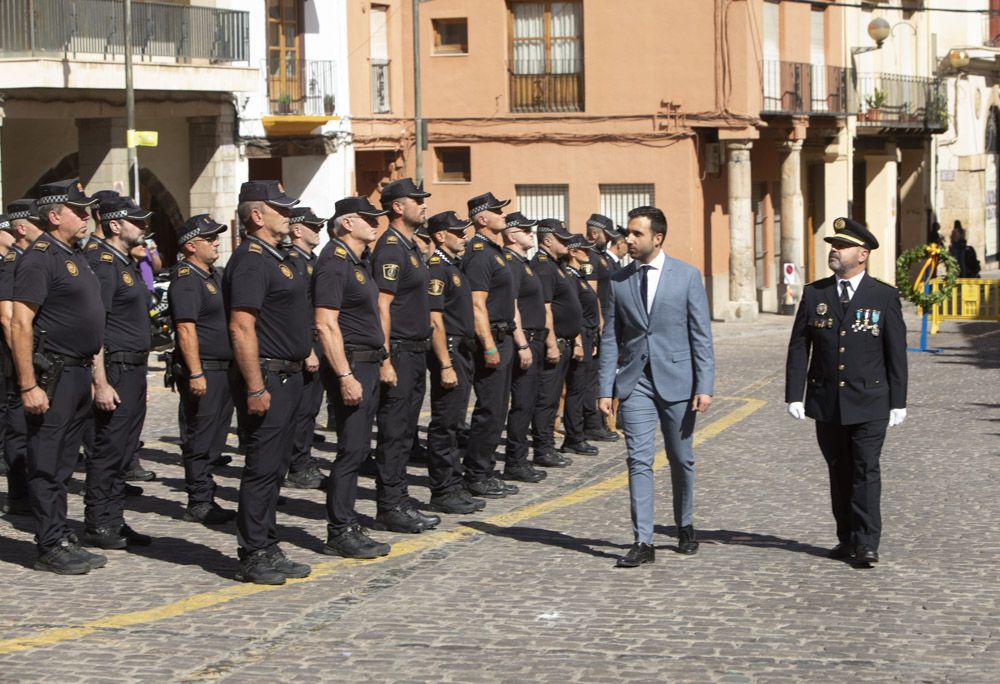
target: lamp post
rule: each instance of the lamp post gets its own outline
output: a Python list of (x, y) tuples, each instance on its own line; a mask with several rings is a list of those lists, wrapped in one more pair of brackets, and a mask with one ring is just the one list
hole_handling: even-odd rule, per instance
[(126, 137), (129, 195), (138, 205), (139, 200), (137, 151), (135, 142), (135, 108), (132, 67), (132, 27), (131, 0), (124, 0), (124, 32), (126, 103)]

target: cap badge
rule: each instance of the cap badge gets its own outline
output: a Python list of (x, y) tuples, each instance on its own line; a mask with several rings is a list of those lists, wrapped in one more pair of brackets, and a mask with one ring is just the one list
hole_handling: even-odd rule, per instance
[(842, 217), (835, 219), (833, 227), (837, 231), (843, 230), (846, 226), (846, 220)]

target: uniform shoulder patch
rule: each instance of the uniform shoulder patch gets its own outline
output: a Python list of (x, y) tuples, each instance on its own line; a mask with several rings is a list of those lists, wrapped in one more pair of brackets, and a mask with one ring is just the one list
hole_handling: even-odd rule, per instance
[(441, 261), (440, 257), (436, 256), (432, 256), (429, 260), (428, 264), (437, 264), (441, 263)]
[(51, 243), (45, 242), (34, 242), (33, 249), (40, 251), (46, 251), (49, 247)]
[(389, 235), (386, 240), (386, 244), (397, 244), (398, 242), (398, 238), (393, 235)]
[(586, 276), (590, 276), (594, 273), (594, 269), (592, 265), (588, 263), (581, 265), (581, 273)]
[(182, 266), (177, 270), (177, 274), (180, 278), (181, 277), (189, 275), (191, 269), (187, 266)]
[(334, 250), (334, 255), (342, 259), (346, 259), (347, 252), (346, 249), (338, 245)]
[(539, 254), (538, 253), (537, 258), (539, 262), (544, 262), (548, 261), (548, 256), (543, 254)]
[(263, 250), (262, 249), (261, 245), (255, 242), (251, 242), (248, 248), (249, 252), (261, 254)]
[(112, 254), (108, 252), (103, 252), (100, 256), (100, 262), (113, 262), (114, 258)]
[(92, 251), (98, 249), (98, 245), (96, 242), (92, 241), (87, 245), (86, 250), (88, 251)]
[(504, 254), (507, 261), (512, 261), (513, 258), (511, 254), (509, 252)]
[(12, 249), (6, 256), (5, 254), (4, 261), (7, 262), (12, 262), (16, 259), (17, 255)]
[(482, 241), (478, 241), (473, 244), (473, 250), (478, 251), (480, 251), (484, 249), (485, 245)]
[(387, 264), (383, 264), (382, 269), (383, 278), (388, 281), (395, 281), (398, 279), (399, 271), (399, 264), (388, 263)]
[(428, 294), (432, 296), (438, 296), (442, 295), (444, 291), (445, 285), (444, 281), (439, 279), (430, 279), (428, 289)]

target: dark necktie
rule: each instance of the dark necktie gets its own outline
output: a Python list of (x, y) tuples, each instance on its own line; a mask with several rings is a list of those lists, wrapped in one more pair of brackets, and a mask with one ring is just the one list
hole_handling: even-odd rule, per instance
[(648, 265), (640, 265), (641, 272), (640, 291), (643, 309), (647, 311), (649, 310), (648, 303), (648, 274), (650, 266)]
[(841, 282), (841, 287), (840, 302), (845, 313), (850, 303), (850, 291), (849, 293), (850, 283), (846, 279)]

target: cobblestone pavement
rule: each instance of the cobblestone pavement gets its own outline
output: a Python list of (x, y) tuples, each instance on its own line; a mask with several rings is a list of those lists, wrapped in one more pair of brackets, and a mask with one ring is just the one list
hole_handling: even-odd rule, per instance
[[(718, 388), (712, 411), (699, 423), (696, 522), (703, 543), (698, 556), (674, 554), (667, 472), (658, 471), (657, 562), (636, 570), (615, 570), (614, 561), (631, 540), (623, 451), (618, 444), (587, 457), (473, 516), (449, 516), (438, 531), (415, 536), (374, 534), (393, 543), (393, 554), (379, 562), (350, 562), (317, 554), (325, 535), (322, 493), (291, 490), (279, 516), (284, 548), (292, 558), (315, 564), (312, 578), (269, 589), (234, 583), (235, 526), (211, 529), (181, 521), (185, 499), (176, 443), (175, 396), (161, 389), (153, 391), (144, 460), (160, 477), (127, 505), (130, 525), (157, 538), (149, 549), (108, 552), (109, 566), (83, 577), (62, 578), (29, 570), (34, 555), (27, 518), (7, 516), (0, 524), (0, 680), (107, 681), (667, 681), (1000, 681), (1000, 622), (996, 491), (1000, 469), (1000, 325), (948, 322), (933, 340), (945, 354), (910, 354), (910, 415), (904, 426), (891, 430), (883, 456), (885, 529), (881, 565), (866, 571), (824, 558), (834, 539), (825, 471), (810, 422), (794, 422), (783, 412), (783, 359), (790, 318), (768, 317), (755, 325), (717, 325)], [(221, 475), (220, 500), (235, 506), (239, 456)], [(426, 502), (426, 471), (412, 467), (411, 495)], [(81, 474), (75, 476), (70, 517), (82, 519)], [(373, 483), (364, 478), (360, 510), (374, 514)], [(330, 445), (320, 444), (316, 455), (329, 460)]]

